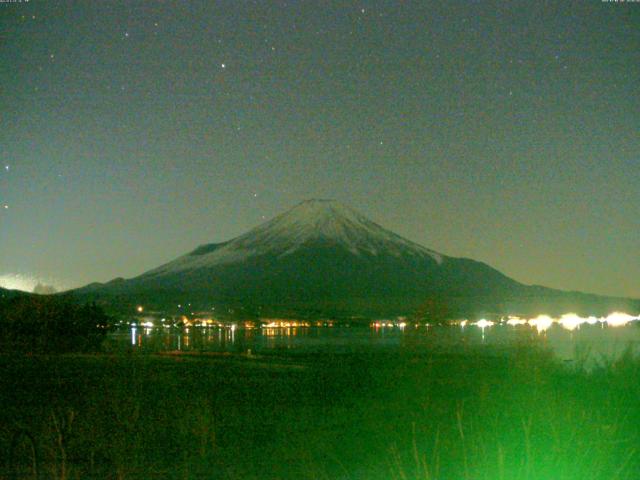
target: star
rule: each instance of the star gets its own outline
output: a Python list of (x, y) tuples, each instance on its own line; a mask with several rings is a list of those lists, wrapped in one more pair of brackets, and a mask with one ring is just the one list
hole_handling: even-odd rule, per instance
[(226, 68), (226, 64), (224, 63), (222, 63), (221, 66), (222, 69), (225, 69)]

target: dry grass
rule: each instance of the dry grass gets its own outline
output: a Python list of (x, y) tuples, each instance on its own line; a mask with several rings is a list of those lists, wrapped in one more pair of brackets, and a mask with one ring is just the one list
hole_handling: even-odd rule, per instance
[[(465, 351), (461, 354), (353, 355), (260, 359), (261, 368), (252, 368), (250, 360), (211, 357), (107, 356), (0, 357), (0, 478), (95, 479), (199, 478), (341, 478), (498, 480), (638, 479), (640, 434), (640, 361), (630, 353), (619, 360), (590, 370), (559, 365), (548, 352), (522, 347), (492, 352)], [(283, 364), (305, 366), (297, 369), (276, 367)]]

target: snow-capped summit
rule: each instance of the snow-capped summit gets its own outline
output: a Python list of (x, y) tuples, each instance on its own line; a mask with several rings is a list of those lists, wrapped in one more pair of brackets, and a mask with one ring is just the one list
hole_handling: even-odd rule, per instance
[(237, 243), (243, 245), (259, 244), (264, 247), (268, 246), (275, 249), (287, 246), (284, 254), (289, 253), (307, 242), (317, 241), (336, 242), (355, 254), (366, 253), (375, 255), (384, 250), (395, 255), (400, 255), (403, 250), (420, 255), (428, 254), (440, 263), (443, 256), (403, 238), (381, 227), (353, 209), (333, 200), (312, 199), (302, 202), (286, 212), (259, 226), (237, 239)]
[(429, 257), (439, 263), (444, 259), (442, 255), (403, 238), (371, 221), (357, 211), (334, 200), (312, 199), (300, 203), (284, 213), (260, 225), (243, 235), (224, 243), (203, 245), (186, 255), (147, 273), (148, 276), (215, 266), (243, 261), (249, 258), (268, 254), (283, 257), (291, 254), (302, 248), (317, 244), (329, 245), (343, 248), (355, 255), (364, 255), (375, 256), (384, 254), (398, 257), (404, 255), (423, 257)]

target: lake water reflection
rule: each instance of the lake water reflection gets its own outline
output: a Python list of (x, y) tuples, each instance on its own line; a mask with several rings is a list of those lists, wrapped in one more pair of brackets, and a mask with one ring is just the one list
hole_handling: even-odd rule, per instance
[(402, 351), (406, 352), (449, 351), (455, 352), (467, 348), (503, 348), (518, 344), (534, 344), (551, 349), (563, 361), (582, 360), (586, 354), (591, 362), (603, 359), (614, 359), (628, 348), (640, 353), (640, 325), (636, 322), (622, 326), (614, 327), (600, 323), (591, 325), (585, 324), (573, 330), (568, 330), (556, 324), (541, 332), (529, 325), (513, 325), (499, 324), (482, 328), (476, 325), (454, 326), (432, 326), (380, 327), (354, 326), (270, 328), (194, 327), (181, 329), (149, 328), (138, 327), (110, 334), (111, 349), (149, 352), (174, 351), (250, 353), (254, 354), (283, 352), (298, 353), (349, 353), (373, 351)]

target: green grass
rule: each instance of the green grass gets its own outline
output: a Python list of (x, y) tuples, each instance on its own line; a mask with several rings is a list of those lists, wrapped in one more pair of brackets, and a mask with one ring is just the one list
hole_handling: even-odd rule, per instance
[(534, 348), (518, 346), (490, 352), (470, 349), (454, 354), (369, 354), (246, 358), (237, 356), (88, 355), (30, 356), (5, 355), (0, 357), (0, 478), (31, 478), (64, 479), (222, 478), (227, 479), (440, 479), (453, 480), (640, 479), (640, 361), (632, 355), (590, 371), (562, 366), (548, 353)]

